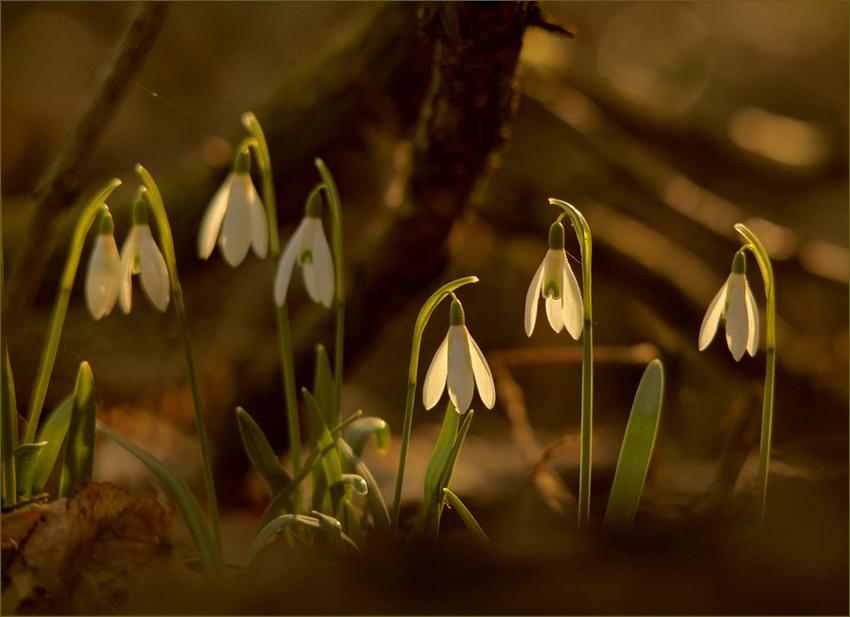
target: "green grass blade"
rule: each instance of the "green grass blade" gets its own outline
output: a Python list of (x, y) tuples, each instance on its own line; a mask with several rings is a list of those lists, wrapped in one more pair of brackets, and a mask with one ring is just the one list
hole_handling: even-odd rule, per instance
[(240, 432), (245, 449), (251, 463), (268, 485), (273, 495), (284, 489), (292, 482), (292, 478), (282, 465), (260, 427), (242, 407), (236, 407), (236, 414)]
[(366, 417), (358, 420), (348, 428), (342, 436), (358, 457), (362, 455), (363, 450), (369, 438), (374, 435), (379, 452), (385, 454), (388, 450), (390, 443), (391, 437), (389, 425), (382, 419), (375, 417)]
[(340, 421), (340, 413), (333, 373), (327, 353), (323, 345), (319, 344), (316, 347), (316, 361), (313, 393), (316, 401), (324, 416), (327, 426), (337, 426)]
[(343, 439), (338, 442), (342, 461), (343, 471), (352, 471), (360, 475), (365, 481), (368, 487), (366, 495), (367, 505), (370, 510), (376, 529), (379, 533), (390, 533), (390, 518), (386, 504), (375, 480), (368, 468), (354, 452), (350, 445)]
[(60, 482), (59, 497), (70, 498), (81, 484), (91, 481), (93, 473), (95, 448), (95, 387), (93, 375), (88, 362), (81, 362), (75, 387), (72, 411), (67, 436), (67, 444)]
[(212, 578), (220, 578), (223, 572), (223, 563), (218, 553), (215, 541), (210, 528), (204, 516), (200, 505), (184, 480), (159, 460), (140, 448), (126, 441), (113, 432), (103, 424), (98, 423), (97, 428), (100, 432), (131, 453), (149, 468), (156, 476), (169, 496), (177, 505), (184, 517), (204, 568), (204, 572)]
[(464, 523), (475, 539), (483, 548), (488, 548), (492, 545), (485, 533), (471, 513), (462, 501), (448, 488), (444, 488), (443, 492), (452, 508), (456, 510)]
[(4, 506), (13, 506), (16, 502), (17, 489), (16, 485), (17, 477), (15, 462), (15, 452), (18, 446), (18, 428), (16, 402), (13, 377), (7, 349), (2, 349), (2, 367), (0, 367), (0, 424), (0, 432), (3, 436), (0, 440), (0, 448), (2, 448), (3, 489), (2, 502)]
[(312, 425), (314, 443), (324, 450), (330, 446), (329, 450), (320, 458), (327, 482), (328, 489), (330, 492), (333, 512), (336, 512), (342, 499), (345, 495), (345, 484), (342, 474), (340, 458), (330, 431), (325, 422), (325, 418), (316, 401), (305, 387), (302, 391)]
[(56, 406), (38, 431), (36, 439), (37, 442), (47, 442), (35, 464), (31, 481), (31, 494), (36, 494), (42, 491), (61, 451), (69, 426), (74, 404), (74, 395), (69, 395)]
[(14, 451), (15, 461), (15, 467), (17, 479), (17, 495), (18, 499), (28, 500), (32, 495), (32, 478), (35, 466), (47, 442), (36, 442), (31, 444), (22, 444)]
[(442, 427), (427, 467), (425, 478), (423, 503), (414, 528), (414, 535), (423, 535), (434, 531), (437, 521), (439, 507), (443, 499), (441, 489), (440, 481), (447, 463), (449, 461), (457, 432), (460, 416), (450, 399), (447, 407)]
[(257, 553), (277, 532), (291, 525), (300, 525), (319, 529), (320, 525), (318, 520), (309, 516), (293, 514), (287, 514), (276, 518), (271, 521), (262, 528), (256, 536), (247, 557), (246, 564), (250, 564)]
[(646, 369), (637, 390), (625, 433), (605, 516), (604, 525), (629, 528), (633, 523), (643, 487), (656, 437), (663, 397), (664, 373), (662, 362), (657, 359), (651, 362)]

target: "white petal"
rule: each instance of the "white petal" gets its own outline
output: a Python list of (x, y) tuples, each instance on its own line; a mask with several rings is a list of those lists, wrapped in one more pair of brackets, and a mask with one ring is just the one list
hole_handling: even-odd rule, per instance
[(470, 408), (475, 386), (470, 354), (469, 338), (465, 326), (451, 326), (449, 330), (447, 388), (449, 394), (459, 413), (463, 414)]
[(748, 320), (748, 327), (747, 350), (750, 356), (754, 356), (758, 349), (760, 326), (758, 309), (752, 292), (745, 278), (745, 292)]
[(120, 280), (119, 299), (121, 307), (125, 314), (130, 313), (132, 302), (132, 276), (135, 272), (135, 261), (137, 253), (138, 239), (138, 227), (134, 225), (131, 229), (121, 251), (120, 258), (120, 268), (121, 266)]
[(525, 305), (525, 328), (526, 334), (530, 337), (535, 327), (537, 316), (538, 302), (541, 295), (541, 291), (542, 277), (546, 261), (545, 257), (537, 270), (528, 288)]
[(166, 263), (152, 236), (151, 231), (148, 225), (140, 225), (139, 230), (139, 237), (140, 277), (143, 290), (154, 307), (164, 313), (169, 302), (170, 288), (170, 281)]
[(249, 187), (253, 189), (250, 178), (244, 174), (235, 174), (231, 182), (231, 188), (219, 238), (219, 245), (226, 261), (233, 267), (238, 266), (244, 259), (250, 247), (252, 238), (252, 226), (251, 213), (249, 208), (250, 200)]
[(98, 234), (95, 240), (88, 266), (86, 280), (86, 297), (87, 305), (95, 320), (109, 314), (114, 306), (118, 296), (120, 280), (120, 258), (113, 234)]
[(715, 336), (718, 325), (723, 312), (729, 280), (727, 279), (708, 307), (700, 329), (698, 347), (700, 351), (704, 350), (711, 342)]
[(423, 387), (423, 403), (426, 409), (430, 409), (434, 407), (439, 400), (446, 385), (448, 354), (448, 346), (449, 336), (448, 332), (434, 356), (427, 372)]
[(268, 222), (266, 212), (262, 202), (252, 182), (249, 182), (249, 192), (250, 194), (249, 207), (252, 225), (252, 247), (256, 255), (263, 260), (266, 256), (268, 251)]
[(211, 201), (206, 210), (201, 223), (198, 239), (198, 254), (200, 258), (207, 259), (213, 251), (215, 244), (227, 206), (229, 197), (232, 180), (234, 176), (230, 174), (214, 196)]
[(479, 394), (482, 401), (488, 409), (492, 409), (495, 403), (496, 396), (494, 382), (491, 371), (483, 354), (471, 335), (468, 336), (472, 369)]
[(286, 246), (282, 254), (279, 262), (275, 281), (274, 294), (275, 301), (278, 306), (284, 306), (293, 268), (301, 248), (301, 241), (307, 221), (306, 217), (301, 222)]
[(565, 254), (562, 250), (559, 255), (559, 261), (561, 265), (562, 273), (562, 305), (564, 325), (574, 340), (578, 339), (583, 329), (583, 305), (582, 296), (576, 278), (571, 269)]
[[(333, 258), (325, 235), (319, 219), (314, 219), (318, 225), (313, 237), (312, 248), (312, 273), (313, 278), (312, 285), (318, 296), (313, 296), (314, 301), (319, 301), (325, 306), (329, 308), (333, 300), (335, 285)], [(307, 271), (305, 267), (305, 283), (307, 279)]]
[(739, 274), (733, 274), (730, 278), (728, 295), (729, 303), (726, 315), (726, 337), (728, 346), (735, 360), (739, 361), (743, 355), (746, 348), (748, 336), (748, 326), (744, 278)]
[(545, 305), (547, 317), (551, 327), (557, 333), (561, 331), (564, 327), (562, 304), (561, 299), (555, 299), (551, 297), (545, 298)]

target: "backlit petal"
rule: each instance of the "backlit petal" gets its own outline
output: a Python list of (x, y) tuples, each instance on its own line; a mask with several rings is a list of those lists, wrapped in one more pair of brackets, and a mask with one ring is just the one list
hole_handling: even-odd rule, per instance
[(728, 346), (735, 360), (739, 361), (746, 348), (748, 336), (748, 326), (745, 287), (743, 276), (739, 274), (731, 274), (729, 281), (729, 302), (726, 314), (726, 337)]
[(748, 327), (747, 350), (750, 356), (754, 356), (758, 349), (760, 325), (758, 309), (752, 292), (745, 278), (745, 293), (748, 321)]
[(561, 251), (559, 255), (559, 259), (562, 271), (562, 298), (563, 320), (565, 327), (575, 341), (581, 334), (583, 327), (583, 305), (582, 296), (575, 276), (572, 271), (566, 258), (565, 252)]
[(286, 246), (279, 261), (275, 280), (274, 295), (275, 301), (278, 306), (282, 306), (285, 302), (292, 273), (293, 268), (301, 248), (301, 239), (303, 234), (307, 219), (303, 219)]
[(712, 341), (716, 333), (725, 303), (727, 288), (729, 283), (728, 278), (708, 307), (701, 326), (699, 336), (698, 347), (700, 351), (704, 350)]
[(96, 321), (109, 314), (114, 306), (118, 296), (120, 281), (120, 258), (113, 234), (98, 234), (95, 240), (88, 266), (86, 280), (86, 300), (88, 308)]
[(525, 328), (526, 334), (530, 337), (535, 327), (537, 316), (538, 302), (541, 295), (541, 287), (543, 272), (546, 261), (545, 258), (537, 270), (528, 288), (525, 305)]
[(140, 262), (140, 277), (143, 290), (154, 307), (164, 313), (169, 302), (170, 288), (169, 274), (164, 258), (155, 242), (148, 225), (139, 225), (138, 246)]
[(463, 414), (469, 409), (474, 392), (474, 377), (470, 355), (470, 347), (468, 341), (468, 335), (465, 326), (451, 326), (449, 330), (447, 387), (448, 393), (459, 413)]
[(481, 400), (488, 409), (492, 409), (495, 403), (496, 396), (494, 383), (491, 371), (483, 354), (471, 335), (467, 334), (469, 343), (470, 350), (471, 364), (475, 380)]
[(198, 239), (198, 254), (200, 258), (207, 259), (213, 251), (227, 207), (231, 184), (233, 175), (231, 174), (215, 194), (206, 210), (201, 223)]
[[(309, 219), (316, 222), (317, 226), (314, 232), (312, 246), (312, 278), (311, 285), (308, 285), (308, 290), (313, 289), (310, 294), (314, 301), (320, 302), (329, 309), (333, 300), (335, 287), (334, 266), (330, 248), (323, 230), (320, 219)], [(307, 271), (305, 266), (305, 284), (307, 280), (306, 275)]]
[(557, 333), (561, 331), (564, 327), (562, 304), (561, 298), (555, 299), (551, 297), (545, 298), (545, 305), (547, 317), (551, 327)]
[(132, 302), (132, 276), (135, 272), (135, 262), (137, 253), (138, 239), (138, 226), (133, 226), (130, 231), (120, 253), (120, 266), (121, 270), (120, 279), (119, 299), (121, 307), (125, 314), (130, 313)]
[(430, 409), (434, 407), (439, 400), (446, 385), (447, 372), (448, 366), (448, 349), (449, 335), (448, 333), (437, 350), (427, 372), (423, 387), (423, 403), (426, 409)]
[(266, 257), (268, 250), (268, 222), (266, 212), (261, 199), (252, 183), (249, 183), (249, 190), (250, 196), (249, 205), (252, 227), (251, 245), (255, 254), (262, 259)]
[(252, 226), (251, 213), (249, 208), (250, 198), (249, 187), (252, 188), (250, 179), (247, 175), (237, 174), (232, 178), (229, 198), (221, 227), (219, 242), (224, 257), (228, 264), (234, 267), (238, 266), (244, 259), (251, 244), (252, 236)]

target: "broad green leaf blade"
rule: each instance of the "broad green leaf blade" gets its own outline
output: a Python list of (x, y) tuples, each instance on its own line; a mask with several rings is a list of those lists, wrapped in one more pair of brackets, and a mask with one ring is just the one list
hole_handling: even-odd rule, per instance
[(390, 429), (388, 424), (382, 419), (375, 417), (366, 417), (358, 420), (347, 429), (343, 435), (346, 442), (350, 445), (352, 450), (358, 457), (362, 456), (363, 450), (370, 436), (374, 435), (378, 450), (383, 454), (387, 453), (390, 443)]
[(36, 462), (31, 483), (31, 494), (36, 494), (42, 491), (61, 451), (63, 442), (67, 433), (73, 409), (74, 401), (73, 395), (69, 395), (56, 406), (37, 432), (36, 442), (47, 442)]
[(204, 516), (200, 505), (184, 480), (177, 475), (159, 460), (140, 448), (127, 442), (102, 424), (98, 423), (97, 428), (100, 432), (131, 453), (149, 468), (157, 477), (168, 495), (178, 506), (185, 519), (206, 574), (212, 578), (220, 578), (223, 572), (223, 564), (217, 553), (216, 545), (210, 528)]
[(345, 484), (343, 479), (339, 455), (332, 436), (322, 413), (313, 397), (305, 387), (302, 391), (312, 425), (314, 443), (324, 450), (330, 446), (329, 450), (322, 457), (321, 461), (325, 474), (329, 491), (331, 495), (332, 508), (334, 512), (339, 508), (339, 504), (345, 493)]
[(337, 426), (340, 422), (340, 411), (337, 407), (336, 387), (333, 373), (327, 353), (323, 345), (319, 344), (316, 347), (316, 361), (313, 393), (317, 404), (324, 416), (326, 424), (330, 427)]
[(422, 535), (426, 529), (433, 529), (435, 523), (434, 519), (438, 504), (442, 502), (442, 497), (440, 481), (445, 466), (450, 457), (457, 431), (460, 416), (450, 399), (447, 407), (440, 433), (428, 465), (425, 478), (423, 503), (414, 526), (414, 535)]
[(8, 355), (8, 350), (4, 348), (2, 352), (2, 367), (0, 367), (0, 448), (2, 448), (3, 488), (2, 502), (4, 506), (11, 506), (15, 504), (17, 491), (16, 483), (17, 477), (15, 462), (15, 451), (18, 445), (18, 427), (14, 381)]
[(17, 497), (27, 500), (31, 497), (32, 478), (35, 465), (47, 442), (36, 442), (31, 444), (23, 444), (19, 446), (14, 453), (15, 459), (15, 467), (17, 478)]
[(68, 432), (68, 439), (60, 484), (59, 497), (70, 498), (81, 484), (91, 481), (94, 467), (95, 439), (95, 387), (93, 375), (88, 362), (81, 362), (75, 386), (73, 407)]
[(284, 489), (292, 482), (292, 478), (282, 465), (260, 427), (242, 407), (236, 407), (236, 415), (244, 447), (251, 463), (268, 485), (273, 495)]
[(316, 529), (320, 528), (320, 524), (318, 520), (309, 516), (293, 514), (288, 514), (276, 518), (263, 527), (256, 536), (249, 552), (246, 562), (249, 565), (260, 549), (279, 531), (291, 525), (301, 525), (311, 527)]
[(364, 479), (368, 487), (368, 492), (366, 493), (367, 505), (372, 515), (376, 530), (380, 533), (388, 533), (390, 529), (390, 518), (385, 502), (374, 478), (367, 467), (353, 451), (349, 444), (344, 440), (340, 440), (338, 443), (342, 460), (343, 471), (354, 471)]
[(474, 410), (469, 410), (463, 423), (459, 429), (451, 451), (440, 478), (438, 488), (438, 492), (434, 499), (435, 507), (434, 517), (428, 520), (432, 525), (425, 530), (432, 535), (435, 540), (439, 532), (439, 526), (445, 500), (443, 489), (448, 487), (451, 481), (462, 444), (469, 429), (474, 414)]
[(663, 396), (664, 378), (663, 364), (657, 359), (651, 362), (646, 369), (639, 385), (628, 422), (623, 443), (617, 465), (604, 521), (605, 526), (631, 527), (639, 502), (656, 437)]
[(342, 525), (337, 519), (314, 510), (311, 515), (317, 518), (320, 524), (321, 528), (327, 535), (330, 547), (344, 554), (345, 548), (342, 538)]
[(456, 510), (464, 523), (473, 536), (480, 545), (485, 548), (489, 548), (491, 544), (485, 533), (471, 513), (462, 501), (448, 488), (444, 488), (443, 492), (452, 508)]
[(339, 511), (336, 518), (341, 522), (343, 528), (347, 529), (349, 535), (356, 544), (362, 544), (365, 538), (360, 521), (353, 506), (347, 497), (342, 500)]

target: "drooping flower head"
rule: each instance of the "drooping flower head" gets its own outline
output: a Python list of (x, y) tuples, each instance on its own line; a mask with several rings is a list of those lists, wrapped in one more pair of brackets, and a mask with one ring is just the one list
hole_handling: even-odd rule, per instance
[(333, 300), (335, 284), (334, 265), (329, 245), (322, 226), (321, 216), (322, 204), (319, 187), (315, 188), (308, 197), (304, 217), (289, 241), (280, 258), (274, 288), (275, 302), (281, 307), (285, 302), (293, 270), (296, 263), (301, 267), (305, 286), (313, 302), (320, 302), (329, 309)]
[(579, 338), (583, 328), (583, 309), (581, 293), (576, 279), (566, 259), (564, 229), (559, 219), (549, 229), (549, 249), (532, 280), (527, 293), (525, 307), (525, 333), (530, 337), (536, 324), (538, 303), (541, 296), (545, 299), (546, 312), (550, 325), (556, 333), (566, 328), (574, 340)]
[(453, 297), (450, 312), (450, 324), (449, 331), (436, 352), (425, 378), (423, 389), (423, 402), (426, 409), (430, 409), (436, 405), (440, 398), (444, 389), (448, 390), (449, 397), (459, 413), (464, 414), (469, 409), (476, 385), (482, 401), (488, 409), (495, 405), (495, 389), (492, 374), (484, 356), (466, 328), (464, 312), (461, 303)]
[(742, 250), (735, 255), (729, 277), (709, 305), (701, 326), (699, 337), (699, 351), (703, 350), (712, 342), (722, 316), (726, 322), (726, 338), (729, 349), (736, 361), (740, 360), (745, 350), (753, 357), (758, 349), (759, 335), (759, 317), (754, 297), (746, 278), (746, 261)]
[(268, 247), (268, 222), (262, 202), (250, 178), (250, 153), (246, 147), (237, 154), (232, 171), (211, 201), (202, 219), (198, 239), (198, 256), (206, 260), (212, 252), (217, 239), (223, 256), (229, 265), (236, 267), (243, 261), (250, 246), (258, 257), (265, 258)]
[(87, 270), (85, 294), (87, 305), (94, 319), (97, 320), (110, 313), (118, 297), (121, 278), (120, 258), (114, 236), (114, 226), (112, 217), (105, 205), (100, 218), (99, 232), (94, 242)]
[(166, 263), (152, 235), (147, 218), (147, 206), (140, 192), (133, 206), (133, 225), (122, 248), (120, 257), (121, 279), (119, 298), (122, 309), (126, 314), (130, 312), (132, 301), (132, 276), (139, 273), (142, 288), (152, 305), (160, 311), (164, 312), (168, 306), (170, 295), (170, 280)]

